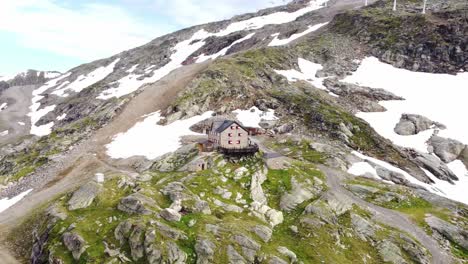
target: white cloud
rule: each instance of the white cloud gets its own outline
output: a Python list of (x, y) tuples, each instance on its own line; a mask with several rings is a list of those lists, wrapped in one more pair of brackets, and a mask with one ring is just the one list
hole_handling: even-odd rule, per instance
[(99, 58), (113, 55), (121, 51), (141, 45), (160, 35), (163, 31), (146, 24), (132, 16), (128, 11), (118, 6), (103, 4), (86, 4), (75, 8), (61, 6), (52, 0), (0, 0), (0, 31), (4, 31), (14, 33), (22, 45), (29, 48), (50, 51), (57, 54), (78, 58), (84, 60), (94, 60)]

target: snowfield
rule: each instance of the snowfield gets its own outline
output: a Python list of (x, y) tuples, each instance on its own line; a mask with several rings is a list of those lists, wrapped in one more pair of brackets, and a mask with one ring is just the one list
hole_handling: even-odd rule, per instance
[(236, 114), (237, 119), (245, 126), (249, 127), (253, 127), (260, 128), (259, 123), (263, 120), (275, 120), (279, 119), (274, 115), (274, 110), (270, 109), (266, 111), (262, 111), (256, 107), (255, 106), (247, 110), (242, 110), (238, 109), (232, 112)]
[[(433, 135), (434, 129), (423, 131), (416, 135), (402, 136), (395, 133), (394, 128), (399, 121), (402, 114), (416, 114), (425, 116), (433, 121), (439, 122), (447, 126), (447, 129), (439, 131), (438, 136), (455, 139), (467, 145), (468, 125), (464, 117), (466, 100), (468, 96), (468, 73), (460, 73), (456, 75), (417, 72), (396, 68), (391, 65), (381, 62), (376, 57), (368, 57), (363, 60), (356, 72), (341, 81), (376, 88), (382, 88), (404, 98), (404, 101), (383, 101), (379, 103), (388, 110), (384, 112), (358, 113), (357, 116), (365, 120), (381, 135), (390, 140), (395, 144), (403, 147), (412, 148), (424, 153), (428, 153), (426, 141)], [(468, 204), (468, 196), (465, 192), (468, 188), (468, 171), (461, 161), (457, 160), (446, 165), (460, 178), (454, 184), (438, 179), (428, 171), (424, 170), (435, 183), (430, 185), (420, 182), (405, 172), (387, 163), (354, 153), (362, 158), (373, 161), (386, 168), (402, 173), (411, 182), (423, 186), (430, 191), (448, 198)], [(372, 175), (375, 171), (361, 166), (361, 172), (355, 168), (349, 172), (356, 175), (365, 171)]]
[(308, 27), (308, 29), (300, 33), (294, 34), (289, 37), (290, 38), (282, 39), (278, 39), (279, 33), (277, 33), (273, 35), (275, 38), (270, 42), (268, 46), (280, 46), (288, 44), (293, 41), (302, 37), (317, 30), (322, 27), (328, 24), (328, 22), (324, 23), (322, 23), (311, 26)]
[(56, 106), (54, 105), (41, 108), (41, 103), (39, 102), (44, 96), (41, 94), (49, 89), (57, 85), (59, 81), (69, 76), (72, 73), (67, 73), (49, 81), (42, 86), (36, 89), (32, 93), (33, 97), (32, 98), (32, 104), (30, 107), (31, 112), (27, 115), (31, 118), (31, 128), (30, 133), (39, 136), (43, 136), (47, 135), (51, 133), (51, 129), (54, 124), (53, 122), (40, 126), (35, 125), (38, 120), (48, 113), (54, 110)]
[(360, 113), (356, 115), (367, 121), (381, 135), (389, 139), (397, 145), (412, 148), (427, 153), (427, 147), (425, 143), (430, 137), (433, 131), (429, 130), (413, 136), (400, 136), (394, 132), (394, 128), (403, 113), (423, 115), (434, 121), (439, 122), (447, 126), (447, 130), (441, 130), (438, 136), (455, 139), (468, 145), (468, 124), (463, 116), (466, 111), (466, 101), (468, 97), (468, 73), (460, 73), (456, 75), (423, 73), (396, 68), (388, 64), (381, 62), (376, 57), (369, 57), (364, 59), (356, 72), (341, 81), (353, 83), (374, 88), (382, 88), (404, 98), (404, 101), (384, 101), (379, 103), (387, 109), (387, 112), (369, 113)]
[(468, 183), (468, 171), (462, 162), (457, 160), (446, 165), (455, 173), (460, 180), (454, 184), (439, 179), (426, 170), (422, 170), (436, 183), (432, 184), (426, 184), (416, 179), (406, 172), (388, 163), (365, 155), (355, 151), (352, 153), (365, 161), (355, 163), (348, 169), (348, 173), (358, 176), (370, 175), (377, 179), (381, 179), (377, 174), (375, 168), (366, 161), (369, 161), (381, 166), (391, 171), (397, 172), (403, 175), (410, 182), (421, 186), (433, 193), (468, 205), (468, 196), (466, 194)]
[(6, 198), (2, 199), (0, 199), (0, 213), (4, 211), (18, 202), (22, 199), (32, 191), (32, 189), (30, 189), (10, 199)]
[(69, 90), (74, 91), (72, 92), (78, 93), (84, 89), (102, 80), (114, 71), (115, 66), (120, 59), (120, 57), (106, 66), (100, 67), (89, 73), (88, 74), (79, 76), (75, 81), (66, 85), (62, 84), (56, 89), (51, 93), (63, 97), (69, 96), (65, 92)]
[(116, 135), (111, 143), (107, 145), (107, 153), (110, 157), (115, 159), (124, 158), (129, 158), (133, 156), (144, 156), (148, 159), (154, 159), (168, 153), (175, 151), (182, 146), (180, 140), (182, 136), (193, 135), (201, 135), (188, 129), (193, 125), (212, 116), (213, 111), (205, 112), (204, 114), (196, 116), (183, 120), (178, 120), (168, 125), (159, 125), (157, 124), (162, 118), (159, 111), (149, 115), (142, 121), (136, 124), (126, 132)]
[(298, 58), (298, 63), (300, 71), (294, 69), (288, 70), (275, 70), (275, 72), (285, 77), (292, 82), (300, 80), (307, 81), (315, 87), (321, 89), (326, 90), (326, 88), (323, 84), (323, 81), (327, 78), (322, 78), (316, 77), (317, 72), (323, 68), (322, 65), (315, 63), (309, 61), (301, 58)]
[(1, 104), (0, 107), (0, 112), (6, 109), (8, 106), (6, 102), (5, 102)]

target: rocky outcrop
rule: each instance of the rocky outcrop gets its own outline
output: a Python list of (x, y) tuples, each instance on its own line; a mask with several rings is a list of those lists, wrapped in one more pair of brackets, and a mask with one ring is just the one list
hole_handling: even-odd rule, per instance
[(446, 164), (436, 157), (430, 154), (425, 154), (410, 150), (408, 151), (410, 159), (418, 165), (423, 168), (430, 172), (439, 179), (451, 182), (454, 180), (458, 180), (458, 178), (450, 169)]
[(119, 203), (117, 207), (120, 210), (126, 212), (130, 214), (139, 214), (148, 215), (153, 213), (153, 209), (158, 207), (155, 201), (148, 197), (140, 193), (135, 193), (123, 198)]
[(130, 248), (131, 255), (133, 260), (136, 261), (140, 259), (144, 256), (144, 243), (143, 245), (146, 228), (144, 224), (139, 223), (134, 225), (132, 231), (129, 236), (128, 241)]
[(460, 246), (465, 250), (468, 250), (468, 231), (462, 228), (449, 223), (431, 215), (425, 218), (426, 223), (435, 231), (439, 233), (450, 241)]
[(264, 242), (266, 243), (270, 241), (273, 231), (269, 227), (261, 225), (256, 225), (250, 230), (253, 232)]
[(64, 232), (62, 239), (63, 243), (68, 250), (72, 253), (73, 257), (75, 260), (79, 260), (81, 256), (86, 249), (86, 241), (79, 235), (75, 233), (71, 232), (66, 232), (65, 234)]
[(216, 245), (211, 241), (207, 239), (199, 238), (196, 243), (195, 246), (195, 251), (197, 255), (197, 264), (206, 264), (213, 263), (213, 257), (215, 253), (216, 247)]
[(68, 202), (68, 209), (71, 210), (75, 210), (85, 208), (89, 206), (93, 202), (95, 198), (99, 193), (101, 191), (102, 187), (101, 185), (93, 181), (87, 183), (79, 188), (78, 190), (74, 192), (71, 198)]
[(403, 114), (400, 119), (399, 123), (395, 126), (394, 130), (397, 134), (406, 136), (409, 135), (414, 135), (432, 128), (443, 129), (447, 128), (442, 124), (433, 121), (424, 116), (413, 114)]
[(292, 187), (291, 191), (286, 193), (281, 196), (280, 201), (280, 206), (281, 210), (286, 211), (290, 211), (296, 208), (296, 206), (307, 200), (308, 200), (319, 194), (322, 190), (321, 186), (316, 186), (311, 183), (308, 179), (304, 182), (299, 182), (295, 177), (291, 177), (291, 183)]
[(234, 235), (232, 240), (239, 245), (242, 251), (242, 253), (243, 257), (251, 263), (255, 261), (255, 257), (257, 253), (257, 251), (259, 251), (261, 247), (256, 241), (246, 235), (238, 234), (239, 235)]
[(256, 172), (252, 175), (250, 188), (251, 194), (251, 199), (256, 202), (263, 204), (267, 201), (264, 193), (262, 187), (263, 182), (266, 180), (266, 168), (262, 168), (264, 169)]
[(402, 253), (399, 247), (392, 242), (387, 240), (385, 240), (378, 244), (377, 248), (379, 252), (380, 255), (385, 263), (402, 264), (406, 264), (407, 262), (402, 255)]
[(429, 151), (434, 153), (436, 155), (443, 161), (446, 163), (449, 163), (459, 158), (462, 153), (467, 146), (464, 144), (456, 140), (445, 138), (435, 135), (433, 135), (427, 142), (429, 146)]

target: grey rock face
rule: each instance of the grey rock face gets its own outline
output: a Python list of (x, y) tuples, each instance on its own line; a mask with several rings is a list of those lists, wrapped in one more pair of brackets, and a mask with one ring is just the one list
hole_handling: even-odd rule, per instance
[(66, 248), (72, 253), (73, 257), (75, 260), (79, 260), (82, 254), (85, 250), (86, 242), (81, 236), (75, 233), (68, 232), (63, 234), (63, 242)]
[(377, 248), (378, 250), (380, 255), (385, 262), (396, 264), (406, 264), (407, 262), (402, 256), (402, 254), (400, 248), (392, 242), (387, 240), (384, 240), (379, 244)]
[(273, 231), (269, 227), (261, 225), (257, 225), (252, 228), (252, 232), (253, 232), (266, 243), (270, 241), (272, 234)]
[(174, 264), (182, 264), (186, 262), (187, 257), (186, 253), (179, 248), (175, 242), (170, 241), (166, 243), (167, 255), (167, 259), (169, 263)]
[(157, 229), (158, 232), (165, 237), (171, 239), (176, 240), (183, 239), (187, 239), (187, 237), (184, 232), (181, 231), (177, 229), (171, 227), (167, 225), (160, 222), (156, 222), (155, 225)]
[(451, 139), (444, 138), (436, 135), (433, 135), (427, 142), (432, 150), (440, 159), (446, 163), (449, 163), (453, 161), (458, 158), (466, 147), (467, 146), (458, 141)]
[(71, 198), (68, 202), (68, 209), (71, 210), (75, 210), (84, 208), (88, 207), (99, 193), (101, 190), (102, 186), (97, 183), (93, 181), (87, 183), (79, 188), (78, 190), (74, 192)]
[(355, 184), (349, 185), (348, 184), (348, 189), (355, 194), (362, 198), (363, 198), (371, 194), (373, 194), (379, 191), (379, 190), (380, 189), (369, 186)]
[(404, 243), (403, 242), (401, 246), (404, 251), (411, 259), (412, 260), (416, 262), (416, 263), (427, 264), (431, 263), (428, 251), (423, 247), (416, 243), (413, 239), (408, 236), (404, 234), (400, 234), (400, 237)]
[(421, 153), (411, 152), (410, 155), (411, 160), (423, 168), (427, 170), (433, 174), (433, 175), (442, 180), (446, 180), (447, 181), (452, 182), (452, 180), (458, 180), (458, 177), (450, 170), (446, 164), (442, 162), (436, 157), (430, 154), (425, 154)]
[(468, 250), (468, 231), (464, 230), (461, 228), (444, 221), (434, 216), (428, 216), (425, 220), (430, 227), (445, 237), (449, 240), (457, 244), (466, 250)]
[(468, 167), (468, 146), (466, 146), (464, 150), (461, 153), (459, 157), (459, 159), (463, 162), (467, 169)]
[(403, 114), (400, 119), (399, 123), (395, 126), (394, 130), (396, 134), (403, 135), (415, 135), (421, 132), (429, 129), (435, 127), (441, 129), (447, 128), (442, 124), (433, 121), (424, 116), (412, 114)]
[(298, 205), (305, 201), (309, 200), (322, 191), (316, 188), (311, 184), (304, 182), (302, 183), (298, 181), (293, 177), (291, 179), (292, 190), (289, 192), (282, 195), (280, 199), (280, 206), (281, 210), (286, 211), (290, 211), (294, 209)]
[(157, 207), (155, 201), (148, 197), (140, 193), (135, 193), (123, 198), (118, 205), (118, 209), (125, 212), (132, 214), (139, 214), (148, 215), (152, 213), (151, 207)]
[(135, 225), (134, 225), (133, 229), (128, 239), (130, 247), (132, 259), (136, 261), (144, 256), (144, 244), (145, 226), (142, 224), (137, 224)]
[(295, 129), (293, 124), (284, 124), (274, 129), (274, 132), (278, 134), (285, 134), (290, 132)]
[(123, 244), (128, 237), (129, 237), (131, 229), (132, 229), (133, 225), (130, 221), (126, 220), (118, 224), (118, 225), (114, 231), (114, 235), (116, 239), (120, 241), (121, 244)]
[(213, 257), (216, 249), (216, 245), (214, 243), (207, 239), (199, 238), (196, 243), (195, 245), (195, 249), (197, 256), (197, 264), (204, 264), (213, 263)]
[(167, 209), (163, 209), (160, 213), (160, 216), (164, 219), (171, 222), (176, 222), (180, 221), (180, 220), (182, 216), (180, 213), (175, 210), (170, 208), (165, 208)]
[(357, 234), (364, 240), (366, 240), (366, 238), (370, 238), (374, 236), (375, 232), (375, 227), (374, 229), (373, 223), (370, 222), (364, 218), (356, 214), (351, 214), (351, 222), (354, 227)]
[(232, 245), (228, 245), (227, 249), (227, 253), (228, 259), (230, 264), (246, 264), (247, 262), (243, 256), (238, 253)]
[(234, 235), (233, 240), (235, 242), (241, 247), (243, 255), (249, 262), (253, 262), (255, 259), (256, 254), (258, 250), (260, 250), (261, 246), (255, 241), (251, 238), (241, 234), (239, 235)]
[(329, 205), (324, 201), (320, 199), (319, 199), (315, 201), (306, 206), (306, 207), (304, 211), (305, 214), (311, 214), (315, 215), (323, 221), (330, 224), (336, 223), (337, 221), (335, 214), (332, 211)]

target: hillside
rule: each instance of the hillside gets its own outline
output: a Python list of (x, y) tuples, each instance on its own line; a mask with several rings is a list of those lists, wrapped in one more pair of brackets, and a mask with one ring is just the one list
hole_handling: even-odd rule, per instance
[[(463, 0), (430, 1), (424, 15), (420, 1), (400, 0), (394, 12), (390, 1), (371, 1), (368, 6), (356, 0), (299, 1), (222, 21), (196, 26), (157, 38), (147, 44), (111, 57), (79, 66), (50, 80), (42, 73), (39, 82), (26, 78), (9, 80), (1, 96), (7, 98), (22, 96), (22, 100), (10, 101), (0, 115), (8, 132), (0, 138), (0, 207), (1, 259), (14, 263), (421, 263), (466, 263), (468, 259), (468, 198), (465, 193), (468, 183), (468, 128), (462, 116), (468, 78), (468, 4)], [(235, 119), (244, 126), (266, 132), (249, 138), (261, 149), (254, 156), (231, 157), (217, 152), (200, 152), (198, 143), (205, 138), (203, 130), (222, 119)], [(8, 134), (13, 124), (21, 129), (13, 135)], [(201, 161), (205, 170), (193, 169)]]

